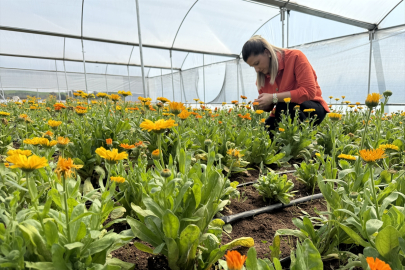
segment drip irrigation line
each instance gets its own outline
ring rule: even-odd
[[[319,192],[319,194],[312,195],[293,200],[288,204],[284,204],[280,203],[260,208],[239,213],[232,215],[220,217],[219,219],[223,220],[226,224],[238,221],[239,220],[251,217],[257,215],[271,212],[285,208],[287,208],[295,205],[298,204],[317,199],[323,198],[323,194]]]
[[[254,180],[256,181],[242,183],[236,186],[238,187],[242,187],[252,185],[257,182],[258,182],[258,180]],[[275,173],[278,175],[292,173],[297,171],[295,170],[288,170],[290,171],[286,171]]]

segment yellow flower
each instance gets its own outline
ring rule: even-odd
[[[243,268],[243,266],[247,258],[244,254],[243,257],[238,251],[234,250],[232,251],[228,251],[226,255],[225,256],[227,265],[229,270],[242,270]]]
[[[41,146],[49,148],[52,147],[58,143],[56,140],[49,141],[47,138],[39,138],[39,143]]]
[[[82,110],[83,109],[77,109],[76,107],[75,112],[80,116],[84,116],[87,112],[87,110],[86,109]]]
[[[337,101],[341,100],[339,98],[335,98],[336,102]]]
[[[45,157],[41,157],[34,155],[28,157],[24,155],[19,154],[17,155],[13,155],[6,158],[7,161],[14,164],[10,167],[13,168],[19,168],[25,172],[29,173],[30,172],[34,171],[36,169],[42,168],[48,166],[47,160]]]
[[[0,115],[3,116],[8,116],[11,114],[3,111],[0,111]]]
[[[379,159],[386,158],[384,150],[380,148],[377,149],[370,149],[368,150],[364,149],[359,151],[359,153],[362,159],[366,162],[374,162]]]
[[[286,103],[290,103],[291,99],[292,98],[284,98],[284,102]]]
[[[262,110],[256,110],[255,113],[260,115],[261,114],[265,112]]]
[[[132,93],[129,91],[118,91],[118,95],[119,94],[125,97],[128,96],[132,96]]]
[[[157,100],[162,101],[160,102],[165,103],[170,102],[170,100],[164,97],[158,97]]]
[[[315,153],[315,156],[320,157],[321,157],[321,154],[319,153]]]
[[[53,132],[49,131],[48,131],[44,133],[43,136],[43,137],[47,136],[48,137],[52,137],[53,136]]]
[[[15,149],[17,150],[9,150],[7,153],[8,156],[16,155],[20,154],[18,155],[23,155],[28,156],[32,155],[32,152],[29,150]]]
[[[341,154],[337,157],[339,158],[348,160],[352,160],[355,161],[356,159],[357,158],[351,155]]]
[[[357,106],[361,104],[360,102],[357,102],[355,103]]]
[[[57,143],[57,147],[61,149],[64,149],[70,141],[69,138],[59,137],[58,138]]]
[[[330,99],[334,98],[332,97],[334,96],[329,96]]]
[[[116,109],[117,111],[121,111],[122,109],[122,107],[118,105],[117,104]]]
[[[177,115],[177,114],[181,113],[181,111],[185,109],[184,104],[180,102],[170,102],[169,105],[170,110],[173,114]]]
[[[9,163],[4,163],[4,166],[7,168],[9,168],[10,164],[9,166]]]
[[[123,183],[125,182],[125,178],[124,178],[120,176],[114,177],[112,176],[110,177],[111,181],[119,183]]]
[[[345,104],[350,104],[352,102],[348,101],[344,101]]]
[[[121,97],[119,95],[115,94],[111,94],[111,99],[115,102],[119,101]]]
[[[286,130],[283,128],[279,128],[280,133],[281,132],[284,132]]]
[[[260,123],[265,123],[265,120],[267,119],[263,118],[260,120]]]
[[[222,104],[223,106],[227,104],[226,102],[222,102]]]
[[[229,149],[227,152],[227,154],[231,156],[232,157],[237,159],[242,157],[243,156],[245,155],[241,154],[239,150],[235,149]]]
[[[179,124],[175,124],[175,121],[171,119],[167,120],[161,119],[155,122],[147,119],[139,125],[141,126],[142,130],[146,130],[149,132],[153,131],[153,132],[157,133],[161,133],[165,131],[165,129],[168,129],[178,125]]]
[[[345,100],[345,96],[341,96],[343,100],[344,98]]]
[[[22,142],[26,144],[36,145],[40,144],[40,138],[36,137],[32,139],[26,139]]]
[[[95,96],[102,98],[106,98],[107,96],[107,94],[105,93],[100,93],[102,92],[99,93]]]
[[[118,149],[112,149],[112,151],[106,149],[102,147],[98,148],[97,148],[95,152],[96,153],[101,157],[105,159],[106,159],[106,161],[112,164],[113,164],[117,163],[115,162],[121,160],[126,159],[128,158],[128,154],[125,152],[118,153]]]
[[[73,160],[70,158],[66,159],[61,157],[59,157],[56,169],[55,168],[55,173],[57,173],[59,179],[60,179],[62,175],[66,178],[70,177],[73,172],[74,175],[74,170],[79,169],[83,167],[83,165],[74,165]]]
[[[177,116],[181,119],[184,120],[188,118],[191,114],[191,112],[186,111],[188,110],[184,110]]]
[[[309,109],[304,109],[303,112],[312,112],[316,110],[312,108],[311,108]]]
[[[397,151],[399,151],[399,147],[395,145],[391,144],[383,144],[379,146],[379,148],[385,150],[389,149]]]
[[[381,260],[377,258],[375,259],[372,257],[367,257],[366,260],[370,268],[370,270],[391,270],[391,268],[388,264]]]
[[[370,108],[371,110],[374,106],[375,107],[378,105],[379,101],[383,96],[378,93],[373,93],[368,95],[365,102],[366,106]]]
[[[56,128],[63,123],[62,122],[62,121],[49,120],[48,123],[48,125],[52,127],[52,128]]]
[[[330,119],[334,121],[341,120],[342,116],[342,114],[336,113],[329,113],[328,115]]]

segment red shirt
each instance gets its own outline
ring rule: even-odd
[[[266,75],[264,87],[259,90],[259,94],[264,93],[277,93],[290,91],[291,97],[291,102],[300,104],[306,101],[310,100],[319,102],[324,107],[327,112],[330,112],[328,105],[322,97],[322,92],[318,84],[316,74],[314,70],[305,55],[299,50],[284,49],[284,59],[278,52],[278,73],[273,85],[270,84],[270,76]]]

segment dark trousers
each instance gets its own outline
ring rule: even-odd
[[[278,121],[280,121],[282,113],[287,114],[287,106],[289,106],[289,113],[291,118],[294,119],[295,115],[295,111],[294,108],[296,105],[300,105],[300,109],[298,114],[300,121],[304,121],[309,117],[313,119],[316,114],[316,120],[314,124],[315,126],[321,123],[325,117],[327,113],[326,111],[320,103],[315,101],[306,101],[301,104],[280,102],[276,104],[275,117],[268,117],[265,122],[265,125],[268,126],[268,130],[275,130],[277,126]],[[312,112],[304,112],[305,109],[316,109]]]

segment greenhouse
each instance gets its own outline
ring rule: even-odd
[[[0,0],[0,269],[97,270],[141,269],[192,270],[320,270],[324,269],[405,270],[405,2],[401,0],[294,0],[69,0]]]

